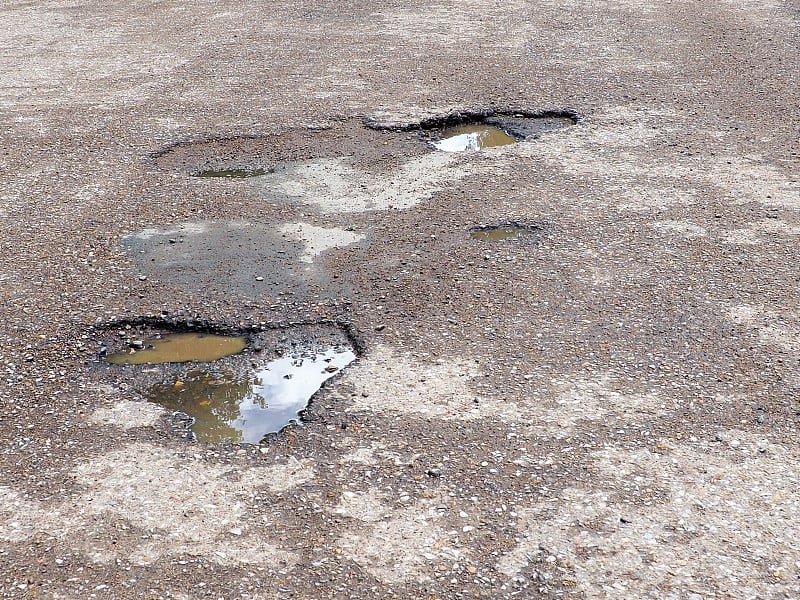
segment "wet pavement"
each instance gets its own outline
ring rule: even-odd
[[[800,595],[798,398],[800,394],[800,266],[795,255],[800,226],[800,118],[797,80],[800,8],[795,1],[622,3],[279,3],[264,7],[237,3],[141,5],[39,3],[2,6],[0,180],[0,366],[3,413],[0,430],[0,597],[85,598],[795,598]],[[240,445],[225,428],[270,403],[267,391],[256,394],[258,370],[299,352],[349,347],[358,357],[313,392],[301,422]],[[243,337],[247,347],[212,362],[108,364],[108,355],[146,353],[153,340],[180,333]],[[496,127],[517,142],[467,153],[435,150],[444,128],[467,124]],[[200,439],[201,406],[224,433],[210,442]],[[197,417],[179,407],[181,391],[196,388]],[[292,403],[280,420],[291,421],[300,409]],[[484,231],[503,236],[496,241],[471,238]]]

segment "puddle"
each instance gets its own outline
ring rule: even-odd
[[[246,178],[262,176],[268,174],[270,171],[263,169],[237,169],[210,170],[202,170],[192,173],[192,176],[206,178]]]
[[[540,229],[534,226],[524,226],[516,224],[505,224],[507,225],[488,226],[476,228],[470,231],[470,237],[477,240],[493,242],[532,236],[538,233]]]
[[[517,142],[516,138],[497,127],[484,124],[476,124],[472,125],[461,125],[444,128],[441,133],[442,139],[433,143],[434,147],[440,151],[451,152],[477,151],[486,148],[513,144]]]
[[[351,363],[356,357],[352,349],[339,347],[335,349],[295,351],[255,369],[244,375],[197,370],[191,371],[184,376],[152,386],[145,394],[149,400],[170,409],[184,412],[193,418],[191,430],[199,441],[208,442],[259,443],[267,434],[279,431],[291,423],[299,421],[299,413],[306,408],[310,399],[323,383]]]
[[[538,138],[545,134],[576,125],[579,120],[577,114],[569,110],[506,112],[479,111],[456,111],[446,115],[431,117],[415,123],[394,124],[389,127],[398,130],[407,130],[420,129],[428,132],[433,138],[432,145],[440,151],[451,152],[475,151],[487,148],[508,145],[523,141],[530,141]],[[378,123],[368,122],[366,126],[381,127]]]
[[[158,338],[130,342],[131,350],[108,355],[105,360],[113,364],[151,364],[178,363],[191,361],[202,362],[209,362],[241,352],[247,345],[245,338],[201,333],[181,333],[168,335]]]

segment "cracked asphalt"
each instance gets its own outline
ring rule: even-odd
[[[800,597],[800,311],[800,81],[800,5],[794,0],[515,2],[212,2],[51,2],[0,3],[0,570],[3,598],[355,598],[548,598],[771,599]],[[243,334],[250,341],[242,365],[306,340],[348,339],[360,356],[315,395],[302,421],[254,445],[191,442],[169,412],[144,399],[143,386],[160,372],[104,363],[97,353],[149,332],[187,329]],[[510,119],[517,115],[574,115],[576,121],[506,146],[459,154],[434,150],[428,125],[464,113]],[[492,243],[470,237],[473,228],[511,223],[530,228],[536,234]],[[253,177],[194,177],[203,170],[233,170]]]

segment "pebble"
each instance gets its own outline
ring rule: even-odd
[[[261,276],[256,276],[255,279],[256,281],[260,281],[259,282],[264,280],[265,279]]]
[[[143,281],[147,280],[147,276],[145,275],[139,275],[138,277],[139,281]]]

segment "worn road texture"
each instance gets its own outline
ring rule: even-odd
[[[457,1],[120,2],[0,2],[0,474],[0,595],[5,598],[436,599],[462,598],[765,599],[800,598],[800,260],[800,12],[796,0]],[[320,327],[350,338],[360,357],[315,395],[304,421],[256,445],[192,442],[159,405],[145,401],[142,382],[158,370],[108,364],[97,357],[101,346],[122,347],[134,336],[189,327],[243,333],[252,342],[241,360],[258,362]],[[574,115],[578,121],[512,145],[459,154],[433,150],[436,118],[466,113]],[[471,238],[470,228],[511,222],[530,227],[534,234],[495,243]],[[235,170],[246,177],[194,177],[203,170]],[[260,349],[251,345],[262,328],[275,341]]]

